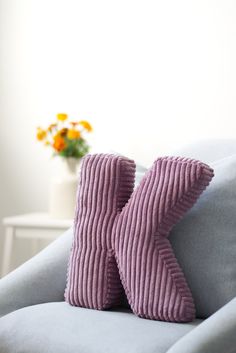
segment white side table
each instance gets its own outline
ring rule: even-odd
[[[6,275],[10,271],[11,267],[12,253],[14,240],[17,238],[31,239],[34,253],[36,253],[38,246],[38,241],[42,239],[52,241],[73,225],[73,219],[53,219],[46,213],[31,213],[22,215],[4,218],[3,223],[5,227],[5,239],[2,266],[2,276]]]

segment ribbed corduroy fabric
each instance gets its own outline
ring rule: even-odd
[[[194,203],[209,183],[213,176],[213,171],[206,165],[198,161],[176,157],[169,157],[159,158],[145,176],[133,193],[135,164],[132,160],[120,156],[108,155],[90,155],[85,158],[81,169],[80,184],[78,191],[78,201],[76,211],[74,240],[69,261],[67,285],[65,296],[66,301],[73,305],[96,309],[105,309],[120,303],[124,289],[130,305],[134,313],[144,318],[177,322],[185,322],[193,320],[195,316],[195,309],[193,299],[183,274],[178,264],[168,239],[169,231]]]

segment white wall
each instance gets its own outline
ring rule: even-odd
[[[158,155],[176,146],[200,137],[233,137],[236,133],[236,20],[236,2],[232,0],[118,0],[0,0],[0,194],[1,198],[0,218],[7,215],[36,210],[47,210],[47,192],[50,162],[48,152],[35,141],[35,127],[50,122],[57,112],[68,112],[71,116],[90,120],[94,124],[93,150],[115,149],[148,165]]]

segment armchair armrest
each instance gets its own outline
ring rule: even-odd
[[[236,298],[232,300],[210,317],[174,344],[166,353],[233,353],[236,351]]]
[[[51,244],[34,257],[0,280],[0,317],[20,308],[36,304],[55,301],[63,301],[66,282],[67,267],[72,240],[73,230],[71,228]]]

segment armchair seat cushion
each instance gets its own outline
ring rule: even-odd
[[[178,340],[201,323],[201,320],[195,320],[194,322],[186,324],[179,324],[148,320],[139,318],[126,309],[118,309],[111,311],[100,311],[75,307],[71,306],[64,302],[55,302],[27,307],[13,312],[0,318],[0,353],[101,353],[164,353]]]

